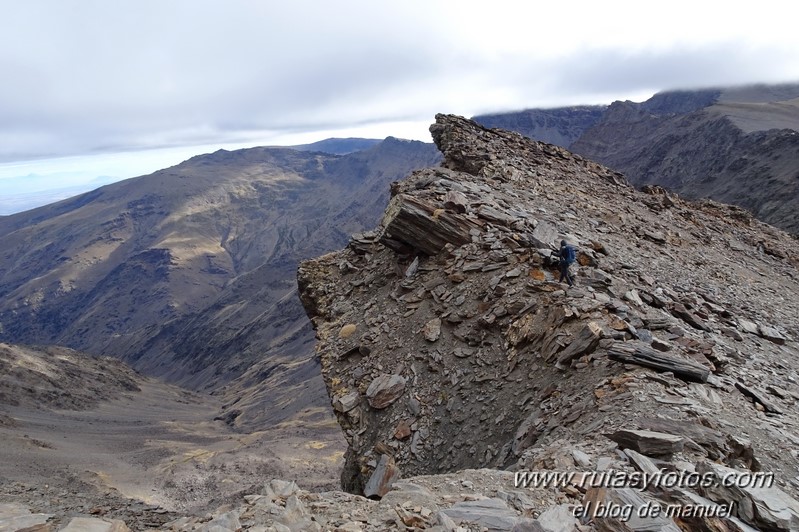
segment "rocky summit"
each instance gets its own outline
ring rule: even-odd
[[[391,199],[379,228],[353,236],[346,249],[301,263],[297,272],[302,302],[315,327],[323,377],[349,446],[341,483],[345,490],[377,499],[408,488],[403,478],[484,468],[475,478],[502,478],[498,470],[516,471],[516,481],[530,471],[653,473],[741,478],[769,475],[774,482],[766,486],[721,487],[719,482],[634,485],[571,481],[526,492],[509,474],[503,488],[481,496],[454,495],[442,503],[450,512],[443,518],[423,504],[398,505],[394,518],[367,530],[406,529],[408,517],[418,528],[500,530],[573,530],[582,505],[590,510],[579,526],[616,530],[799,530],[799,357],[799,243],[788,234],[760,222],[743,209],[710,201],[689,202],[653,185],[637,192],[620,174],[559,147],[534,141],[515,133],[488,129],[461,117],[439,114],[430,131],[445,160],[441,167],[416,171],[391,187]],[[558,282],[558,271],[551,255],[563,239],[576,248],[575,287]],[[682,514],[626,516],[596,510],[613,508],[678,505]],[[486,524],[499,511],[506,519]]]

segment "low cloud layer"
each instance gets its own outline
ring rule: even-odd
[[[8,5],[0,22],[0,67],[5,81],[0,84],[0,162],[46,157],[160,147],[243,141],[283,133],[334,129],[386,121],[431,121],[435,112],[452,112],[467,115],[489,111],[585,103],[604,103],[672,88],[799,80],[799,48],[792,41],[788,16],[778,16],[783,4],[763,2],[756,13],[720,14],[673,4],[659,6],[666,14],[641,13],[640,3],[568,3],[568,11],[551,7],[532,9],[529,2],[496,2],[490,5],[440,1],[391,3],[359,1],[319,2],[137,0],[64,2],[53,0]]]

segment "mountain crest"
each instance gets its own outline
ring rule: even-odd
[[[315,327],[323,377],[349,446],[342,481],[344,488],[379,498],[399,476],[448,472],[468,468],[570,469],[602,463],[632,471],[633,459],[621,460],[615,449],[641,450],[642,433],[652,432],[665,449],[653,453],[712,468],[712,460],[747,470],[796,470],[798,458],[776,450],[791,447],[797,425],[799,284],[797,277],[799,245],[786,234],[755,220],[739,208],[708,201],[690,203],[655,186],[636,192],[618,173],[562,149],[507,132],[487,129],[460,117],[438,114],[430,132],[444,157],[443,168],[420,170],[392,186],[392,198],[379,228],[354,236],[346,249],[300,264],[298,275],[301,299]],[[560,283],[551,254],[564,239],[577,248],[576,287]],[[768,429],[768,416],[777,416],[795,432]],[[770,520],[765,514],[746,519],[759,525]],[[770,389],[790,390],[780,396],[769,395]],[[719,495],[703,491],[701,495],[719,501]],[[751,459],[741,459],[742,446],[747,448]]]

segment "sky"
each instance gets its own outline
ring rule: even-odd
[[[636,1],[585,1],[355,0],[113,0],[0,0],[0,215],[26,204],[20,197],[61,188],[86,187],[154,171],[200,153],[249,146],[306,143],[334,136],[397,137],[431,141],[427,128],[439,111],[469,116],[482,113],[624,100],[643,101],[660,90],[799,81],[799,34],[783,0],[741,3],[694,0],[652,3]]]

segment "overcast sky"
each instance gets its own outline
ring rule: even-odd
[[[59,160],[98,176],[97,160],[112,161],[102,173],[122,177],[155,169],[112,154],[137,150],[141,160],[164,165],[216,147],[305,142],[331,136],[407,137],[430,141],[427,126],[437,111],[469,116],[485,112],[588,103],[609,103],[617,99],[644,100],[658,90],[762,82],[799,81],[799,32],[787,2],[763,0],[743,4],[694,1],[644,2],[572,1],[568,2],[506,1],[250,0],[0,0],[0,180],[31,174],[59,173]]]

